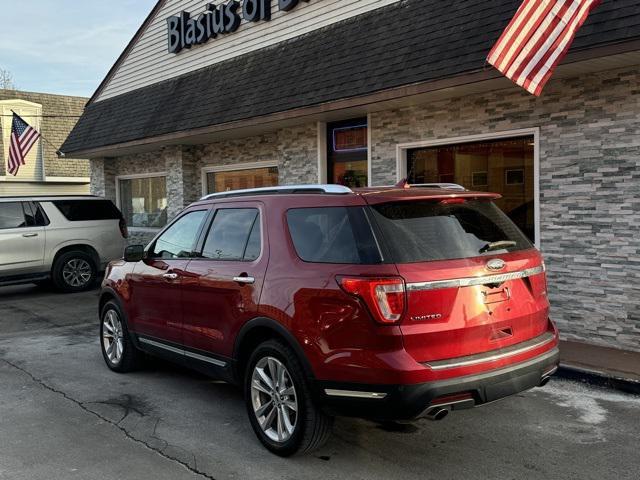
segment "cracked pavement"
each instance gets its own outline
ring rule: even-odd
[[[382,425],[354,419],[338,419],[332,439],[321,451],[309,456],[281,459],[264,450],[251,431],[240,392],[234,387],[157,360],[135,374],[119,375],[107,370],[99,350],[96,314],[97,291],[67,296],[30,287],[0,288],[0,479],[203,479],[338,479],[351,478],[374,479],[462,478],[483,479],[635,479],[640,468],[638,425],[640,398],[554,378],[549,385],[479,409],[454,413],[442,422],[421,421],[411,425]]]

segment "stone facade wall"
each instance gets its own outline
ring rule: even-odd
[[[78,97],[8,90],[0,89],[0,100],[8,100],[19,99],[42,105],[41,132],[48,142],[42,142],[45,174],[50,177],[90,177],[89,161],[85,159],[65,158],[58,158],[56,151],[63,143],[75,125],[88,99],[83,97]],[[0,135],[0,158],[3,151],[1,143],[2,135]],[[2,170],[4,171],[4,162],[0,162]],[[58,117],[47,117],[51,115]]]
[[[557,322],[564,338],[581,340],[613,347],[640,350],[640,142],[640,75],[636,67],[551,82],[542,97],[536,98],[515,88],[371,114],[371,144],[373,185],[388,185],[396,182],[396,144],[538,127],[540,132],[541,247],[547,262],[552,316]],[[166,170],[169,174],[169,202],[177,211],[201,195],[201,167],[271,160],[278,160],[281,184],[316,183],[318,178],[317,164],[318,154],[316,123],[310,123],[262,135],[191,147],[170,147],[157,152],[92,162],[94,183],[105,182],[101,189],[110,198],[115,198],[115,174],[121,175]],[[153,235],[136,233],[130,241],[142,244]]]
[[[536,98],[515,88],[371,114],[373,183],[379,185],[396,183],[396,144],[535,127],[540,127],[541,247],[547,263],[552,316],[557,322],[564,338],[582,340],[614,347],[640,350],[640,74],[637,67],[550,82],[541,98]]]
[[[196,147],[195,153],[198,182],[201,178],[201,168],[209,166],[217,166],[266,161],[277,161],[279,170],[279,181],[280,185],[307,183],[317,183],[318,177],[317,162],[318,158],[317,123],[309,123],[303,125],[279,130],[275,132],[253,137],[222,141]]]

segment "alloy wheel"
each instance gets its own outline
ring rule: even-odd
[[[251,399],[254,413],[262,430],[266,436],[274,442],[283,443],[289,440],[294,433],[298,420],[298,404],[295,386],[287,369],[283,363],[274,357],[263,357],[258,361],[253,370],[251,384]]]
[[[69,285],[76,288],[83,287],[91,280],[92,274],[92,268],[88,261],[81,258],[73,258],[65,263],[62,272],[63,280]]]
[[[110,309],[105,313],[102,328],[102,335],[103,349],[111,364],[116,365],[120,362],[124,351],[123,336],[123,330],[121,321],[117,312]]]

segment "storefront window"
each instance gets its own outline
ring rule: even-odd
[[[368,130],[367,119],[364,118],[328,124],[327,129],[328,136],[327,141],[327,161],[328,173],[327,177],[329,183],[344,185],[350,187],[368,187]]]
[[[129,227],[158,228],[164,227],[167,222],[167,198],[166,177],[163,176],[151,177],[124,179],[118,179],[119,189],[119,206],[125,219]]]
[[[254,168],[214,172],[208,172],[206,175],[207,193],[223,192],[233,190],[277,186],[279,177],[278,167],[274,166],[268,167]]]
[[[473,190],[501,193],[502,198],[496,201],[497,205],[515,222],[531,241],[535,241],[534,200],[534,136],[522,137],[421,148],[409,150],[407,156],[407,169],[409,180],[411,184],[446,182],[457,183]]]

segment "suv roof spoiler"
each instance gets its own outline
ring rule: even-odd
[[[341,185],[320,184],[316,185],[300,185],[278,186],[236,190],[209,194],[201,198],[201,200],[257,195],[297,194],[327,194],[340,195],[354,193],[350,188]]]

